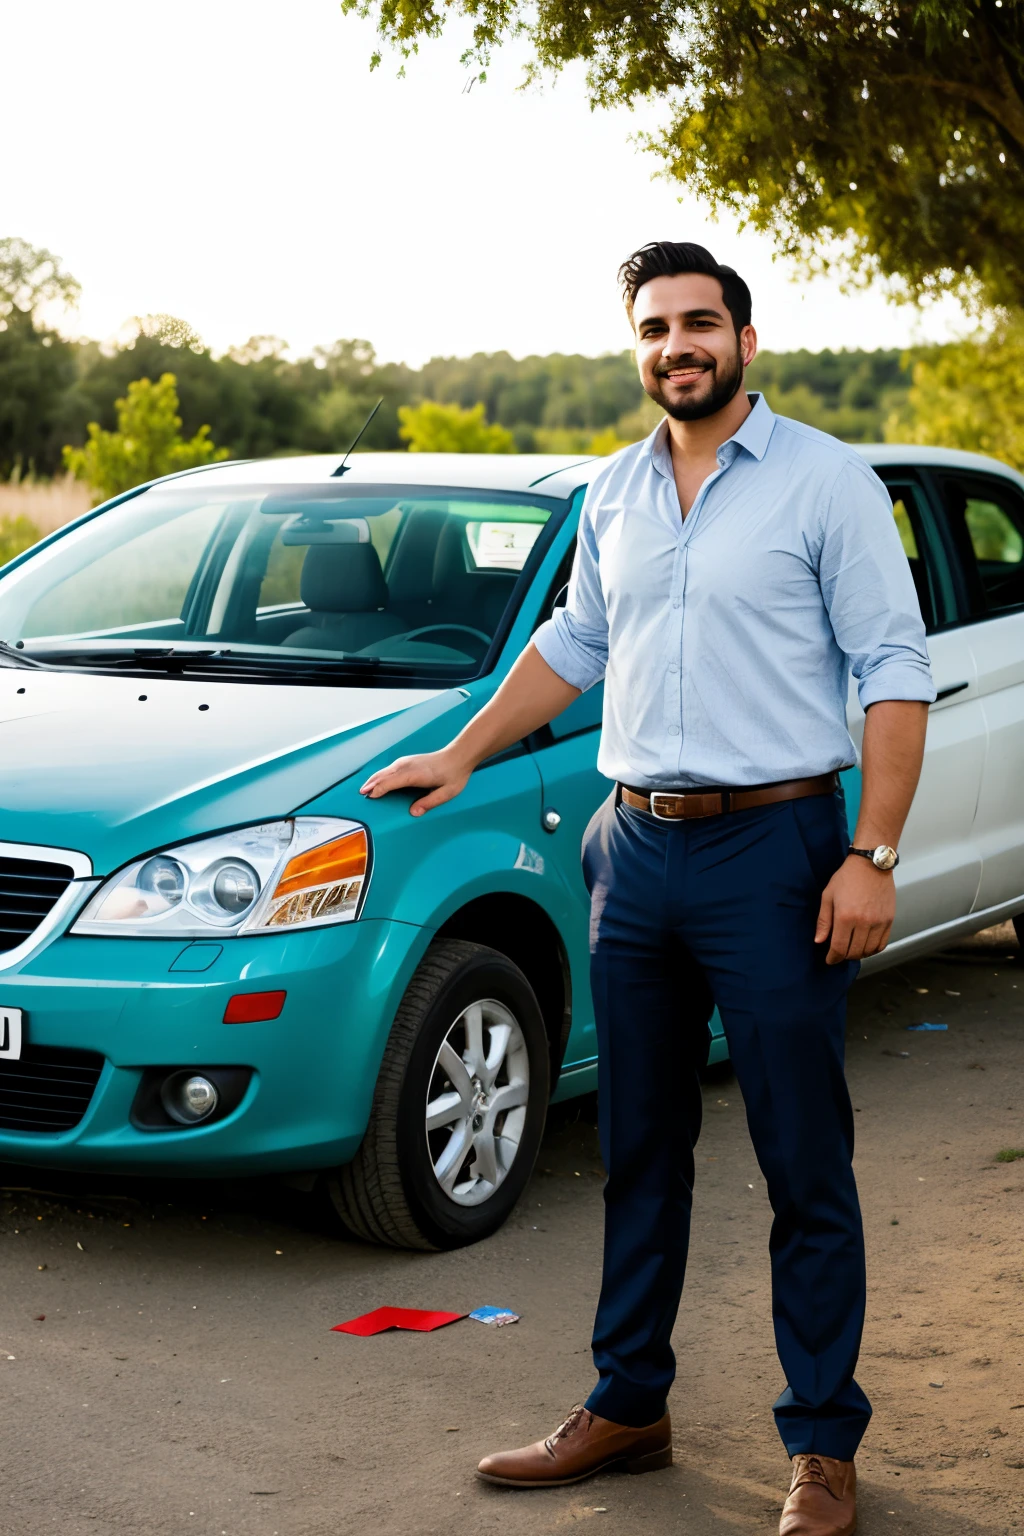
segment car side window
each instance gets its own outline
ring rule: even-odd
[[[949,529],[966,573],[972,618],[1024,606],[1024,496],[1013,484],[998,477],[963,473],[946,473],[939,476]]]
[[[913,577],[925,626],[929,632],[937,627],[938,604],[935,575],[927,544],[922,508],[923,504],[921,489],[913,480],[886,476],[885,481],[893,506],[893,513],[902,546]]]

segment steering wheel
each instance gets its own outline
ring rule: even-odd
[[[442,632],[464,634],[469,635],[484,643],[485,649],[490,646],[492,637],[484,632],[470,626],[454,623],[442,623],[422,627],[409,632],[399,637],[403,643],[407,641],[421,639],[426,636]]]

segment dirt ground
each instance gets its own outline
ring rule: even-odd
[[[725,1072],[708,1078],[690,1273],[675,1339],[680,1371],[672,1401],[677,1463],[645,1478],[608,1475],[571,1489],[522,1494],[483,1486],[471,1474],[480,1454],[549,1432],[593,1382],[587,1340],[599,1279],[602,1180],[591,1099],[554,1110],[533,1186],[509,1225],[489,1243],[451,1255],[408,1255],[337,1240],[306,1197],[258,1186],[70,1185],[8,1166],[0,1170],[1,1531],[12,1536],[145,1536],[184,1531],[196,1536],[430,1536],[463,1532],[547,1536],[594,1520],[607,1535],[775,1531],[788,1468],[769,1410],[782,1383],[772,1344],[766,1251],[770,1215],[733,1079]],[[869,1306],[860,1377],[876,1408],[860,1458],[862,1536],[994,1536],[1024,1530],[1024,1161],[997,1161],[998,1152],[1023,1146],[1024,972],[1007,931],[995,929],[978,944],[857,983],[851,1005],[848,1066],[859,1131],[857,1167],[868,1232]],[[498,1331],[466,1320],[432,1335],[388,1334],[365,1340],[329,1332],[331,1325],[382,1303],[459,1310],[499,1303],[521,1312],[521,1323]],[[908,1024],[946,1022],[948,1033],[907,1033]]]

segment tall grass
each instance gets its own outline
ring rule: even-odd
[[[90,490],[67,475],[47,481],[37,481],[30,477],[0,482],[0,518],[6,521],[25,517],[35,526],[39,538],[55,530],[88,510],[93,503]]]

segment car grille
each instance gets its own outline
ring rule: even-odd
[[[78,1125],[89,1106],[104,1063],[103,1056],[90,1052],[37,1046],[25,1048],[19,1061],[0,1060],[0,1129],[24,1132],[64,1132]]]
[[[14,949],[32,935],[65,891],[74,874],[72,867],[61,863],[12,857],[0,857],[0,953]]]

